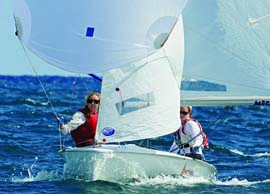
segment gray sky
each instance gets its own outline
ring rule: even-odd
[[[0,13],[0,75],[33,75],[35,74],[32,68],[33,65],[39,75],[61,75],[65,76],[72,75],[76,75],[76,74],[63,71],[55,67],[44,62],[37,57],[33,55],[29,52],[27,53],[30,55],[31,63],[29,63],[21,45],[14,33],[15,29],[13,17],[12,4],[12,0],[1,0]]]

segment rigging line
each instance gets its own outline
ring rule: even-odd
[[[82,82],[88,93],[90,93],[90,91],[86,84],[85,80],[82,78],[80,74],[79,75],[79,76]]]
[[[74,100],[75,95],[76,91],[76,84],[77,84],[76,80],[74,81],[73,81],[72,85],[72,89],[71,100],[69,104],[69,115],[71,115],[71,109],[72,103]]]
[[[37,78],[42,89],[50,105],[52,111],[56,118],[57,118],[57,113],[48,95],[48,93],[45,88],[33,64],[28,54],[27,53],[26,49],[23,44],[21,38],[19,36],[17,30],[16,32],[16,36],[17,36],[22,47],[26,57],[28,61],[31,66],[33,71],[35,74],[36,78]]]
[[[167,39],[165,40],[161,46],[163,52],[165,56],[165,57],[167,60],[170,66],[171,71],[177,84],[179,88],[180,91],[180,83],[178,83],[178,78],[177,80],[176,72],[174,72],[171,62],[169,59],[169,58],[166,53],[166,49],[165,51],[164,46],[166,44],[172,33],[179,19],[179,17],[178,17],[175,22],[171,30],[168,35]],[[182,70],[183,68],[183,63],[182,65]],[[180,80],[179,80],[180,82],[182,81]]]
[[[16,26],[16,30],[15,35],[17,36],[21,46],[22,46],[24,52],[29,64],[31,65],[32,69],[35,74],[36,78],[37,78],[42,89],[50,105],[52,111],[56,119],[58,116],[58,115],[52,103],[44,86],[41,80],[40,79],[38,74],[28,54],[25,47],[24,46],[18,32],[17,28]],[[62,140],[62,136],[60,126],[59,129],[59,137],[60,149],[63,150],[64,148],[64,141]]]
[[[216,126],[220,121],[224,121],[225,119],[225,114],[220,114],[220,116],[215,119],[215,120],[208,123],[206,127],[202,127],[204,128],[207,129],[211,126],[210,125]],[[234,109],[232,108],[234,107],[227,106],[225,108],[226,111]],[[209,134],[208,132],[208,136],[209,136],[216,131],[214,130],[212,130]]]
[[[179,80],[180,82],[180,83],[178,83],[178,78],[177,80],[176,72],[174,72],[171,61],[170,61],[168,56],[167,55],[165,50],[163,46],[162,49],[162,50],[164,54],[166,59],[167,59],[169,66],[170,69],[172,73],[176,83],[177,83],[177,85],[180,91],[180,86],[181,81],[183,80]]]
[[[64,141],[64,137],[62,138],[61,130],[60,125],[58,127],[59,131],[58,129],[59,133],[59,145],[60,143],[59,147],[60,145],[60,150],[64,150],[65,148]]]

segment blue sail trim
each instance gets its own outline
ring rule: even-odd
[[[224,85],[209,82],[200,80],[201,81],[182,81],[181,84],[181,90],[198,91],[220,91],[224,92],[227,91],[227,87]]]
[[[94,78],[94,79],[99,81],[102,82],[102,77],[99,76],[95,74],[87,74],[89,75]]]
[[[93,37],[94,36],[94,32],[95,28],[91,27],[88,27],[86,31],[86,37]]]

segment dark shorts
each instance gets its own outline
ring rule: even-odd
[[[202,160],[202,155],[200,154],[189,153],[191,154],[187,154],[184,156],[190,157],[194,159]]]
[[[90,146],[94,145],[95,142],[94,141],[90,141],[88,142],[84,142],[76,145],[76,147],[81,147]]]

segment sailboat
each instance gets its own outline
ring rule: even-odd
[[[255,2],[247,0],[236,1],[232,0],[225,1],[221,0],[216,1],[206,0],[202,2],[197,2],[190,0],[185,9],[186,13],[194,13],[192,14],[184,14],[185,28],[185,40],[189,43],[185,45],[185,63],[183,73],[184,87],[182,87],[181,98],[182,104],[190,104],[194,106],[236,106],[245,105],[249,106],[258,105],[266,105],[269,100],[269,95],[270,83],[269,78],[270,74],[269,59],[270,37],[267,35],[270,29],[269,20],[270,22],[269,12],[270,2],[266,0]]]
[[[270,71],[263,60],[255,67],[251,61],[256,62],[254,57],[242,55],[249,51],[249,46],[244,50],[240,50],[241,39],[235,37],[235,27],[228,25],[232,20],[229,16],[222,12],[228,4],[217,0],[219,24],[210,17],[197,19],[192,22],[184,18],[184,22],[191,25],[183,26],[183,10],[189,10],[187,0],[172,0],[168,1],[156,0],[138,0],[134,1],[120,0],[112,1],[92,0],[67,1],[61,0],[56,1],[50,0],[44,1],[14,0],[14,9],[16,29],[17,34],[22,44],[42,59],[59,68],[76,73],[102,73],[101,100],[96,138],[97,145],[80,148],[68,147],[58,152],[65,160],[65,171],[79,178],[90,180],[120,181],[134,179],[141,177],[153,177],[161,175],[177,175],[187,177],[201,177],[211,180],[215,179],[217,172],[214,166],[206,162],[167,152],[143,147],[130,143],[124,144],[120,143],[163,136],[172,133],[180,126],[179,113],[179,104],[186,105],[203,106],[250,105],[264,102],[269,96],[269,82],[267,78]],[[265,28],[257,29],[252,25],[260,21],[254,17],[247,26],[240,26],[241,33],[250,33],[247,29],[253,30],[254,39],[260,33],[264,33]],[[205,21],[215,24],[204,30],[203,26]],[[206,33],[215,34],[217,30],[222,36],[207,37]],[[217,48],[214,42],[222,42],[223,47]],[[266,67],[266,71],[262,76],[262,67]],[[197,16],[201,15],[206,11],[202,9]],[[217,26],[223,24],[222,29]]]

